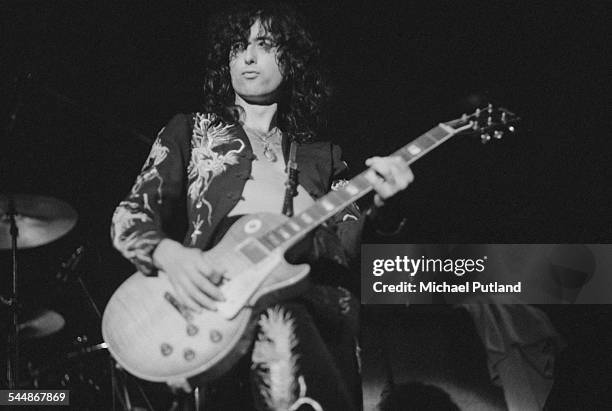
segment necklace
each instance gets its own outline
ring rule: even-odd
[[[281,131],[276,127],[271,130],[267,132],[264,132],[246,127],[244,127],[245,131],[251,136],[256,137],[263,145],[263,149],[264,155],[268,161],[272,162],[276,162],[278,158],[273,146],[279,146],[281,141]]]

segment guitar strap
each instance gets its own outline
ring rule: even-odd
[[[293,199],[297,194],[297,175],[298,171],[296,159],[297,145],[296,140],[291,142],[289,157],[286,168],[287,177],[285,195],[283,205],[282,213],[288,217],[292,217],[294,213],[293,206]]]

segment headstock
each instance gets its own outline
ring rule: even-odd
[[[490,104],[486,107],[476,109],[472,114],[465,114],[460,118],[445,123],[446,126],[451,127],[458,133],[460,132],[480,135],[482,143],[486,143],[492,139],[501,139],[506,132],[514,132],[516,124],[520,121],[520,118],[508,110],[502,107],[497,108]]]

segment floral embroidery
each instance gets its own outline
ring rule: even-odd
[[[348,314],[351,309],[351,306],[352,296],[348,290],[342,287],[337,287],[341,294],[342,294],[339,298],[338,302],[339,304],[341,313],[345,315]]]
[[[345,187],[349,184],[349,181],[345,179],[337,179],[339,180],[335,180],[332,182],[331,189],[333,191],[337,191]]]
[[[338,191],[349,185],[350,181],[343,179],[339,179],[333,181],[331,185],[331,191]],[[355,214],[345,213],[342,218],[342,222],[350,220],[358,220],[358,218]],[[356,203],[351,203],[347,208],[352,212],[359,213],[359,209]]]
[[[296,377],[298,370],[297,362],[298,358],[293,352],[298,343],[294,332],[295,324],[291,314],[280,307],[276,306],[267,310],[260,318],[258,323],[260,330],[255,343],[252,355],[253,367],[259,380],[259,391],[267,407],[271,410],[296,410],[303,405],[309,405],[316,411],[322,411],[322,408],[318,402],[306,396],[307,386],[303,376]]]
[[[233,126],[222,122],[213,114],[196,114],[191,144],[191,157],[188,169],[190,184],[188,190],[188,196],[198,209],[205,206],[208,211],[207,220],[211,225],[212,205],[204,198],[205,194],[214,178],[226,170],[227,166],[237,164],[239,160],[239,155],[245,147],[244,142],[232,136],[229,132]],[[219,146],[235,142],[239,143],[239,148],[227,151],[224,155],[213,150]]]
[[[158,204],[162,204],[162,191],[163,179],[158,172],[157,167],[159,165],[165,160],[169,152],[169,148],[162,145],[159,136],[163,130],[162,129],[154,143],[148,158],[144,165],[140,175],[137,176],[136,182],[132,188],[131,193],[134,196],[138,196],[143,185],[147,182],[157,179],[158,183],[157,191],[158,193]]]

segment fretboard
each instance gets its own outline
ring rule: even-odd
[[[285,247],[293,244],[326,220],[371,191],[374,183],[381,179],[373,169],[367,169],[352,179],[340,189],[332,191],[319,199],[311,206],[291,218],[286,222],[262,235],[259,240],[270,250],[280,247]],[[392,156],[399,156],[409,165],[457,133],[457,131],[452,128],[442,124],[433,128],[392,154]]]

